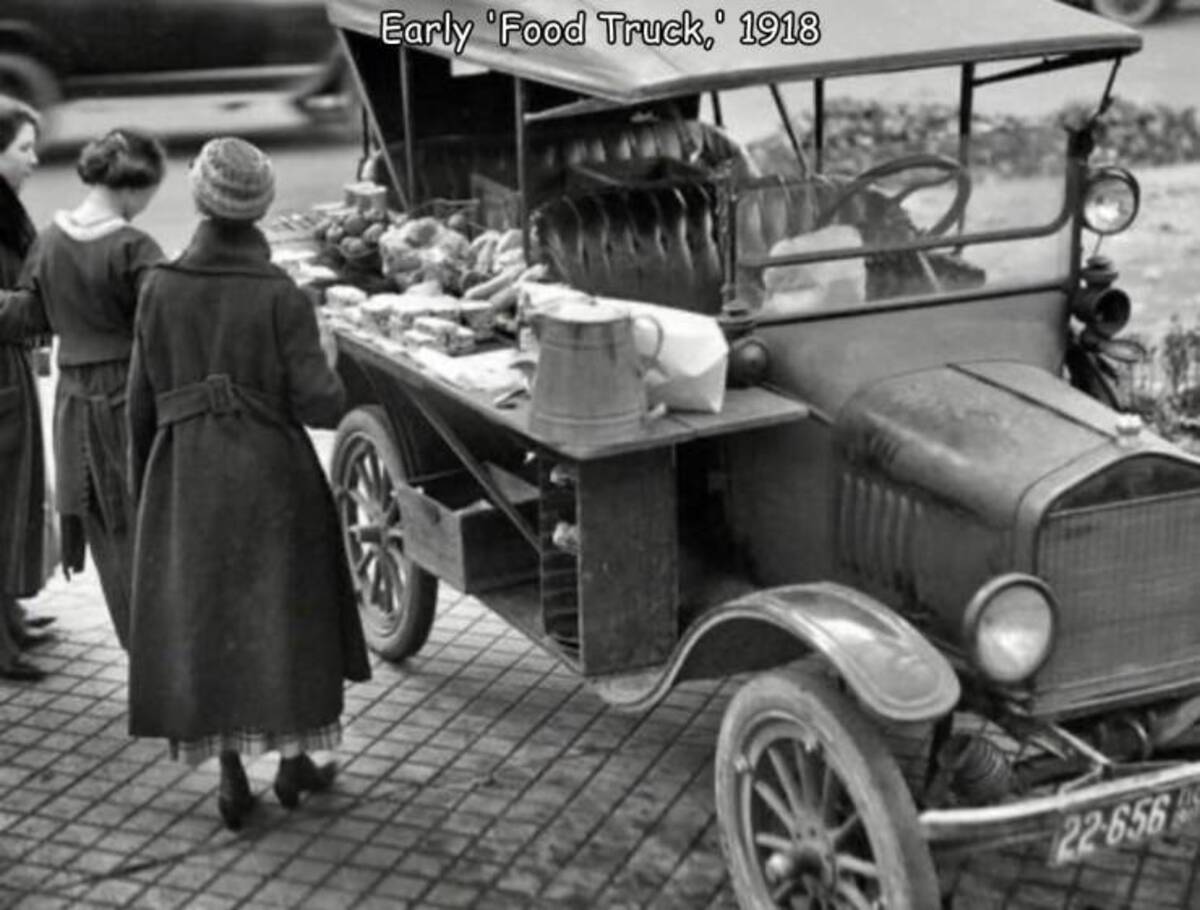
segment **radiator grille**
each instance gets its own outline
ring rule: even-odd
[[[1196,678],[1200,669],[1200,493],[1189,492],[1052,514],[1044,522],[1037,543],[1037,572],[1054,590],[1060,608],[1058,646],[1036,681],[1040,695],[1059,689],[1063,704],[1121,693],[1134,687],[1161,686]]]
[[[874,480],[848,472],[842,475],[837,534],[839,556],[843,565],[857,576],[870,580],[901,593],[911,593],[914,586],[914,575],[912,551],[914,527],[918,525],[921,517],[921,507],[908,495]]]

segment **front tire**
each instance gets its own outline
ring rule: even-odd
[[[353,409],[342,421],[336,433],[330,470],[347,559],[355,585],[367,646],[389,661],[400,661],[418,653],[430,635],[436,609],[438,579],[416,565],[404,553],[399,503],[395,495],[397,484],[409,476],[392,435],[385,411],[375,405]]]
[[[722,723],[716,755],[716,801],[724,850],[739,903],[746,910],[774,907],[805,907],[843,910],[923,910],[941,905],[932,856],[922,836],[915,805],[897,766],[876,730],[852,702],[823,677],[794,667],[753,678],[732,698]]]

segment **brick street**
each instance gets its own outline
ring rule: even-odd
[[[724,867],[713,805],[711,764],[721,713],[733,684],[686,685],[645,717],[612,713],[571,674],[471,599],[444,594],[432,638],[422,653],[403,667],[377,662],[372,682],[349,687],[341,775],[334,792],[310,797],[294,813],[284,813],[269,790],[277,759],[267,756],[248,766],[261,805],[240,834],[225,831],[215,811],[216,768],[193,770],[168,760],[164,744],[126,736],[125,658],[112,635],[95,578],[89,573],[68,583],[56,578],[32,608],[59,615],[59,640],[35,653],[52,675],[39,685],[0,684],[0,907],[45,910],[70,907],[203,908],[459,908],[577,907],[734,908]],[[1194,864],[1200,844],[1193,833],[1061,873],[1045,868],[1039,854],[986,854],[946,878],[957,908],[1093,908],[1099,910],[1200,907]]]

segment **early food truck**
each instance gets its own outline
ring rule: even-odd
[[[366,106],[367,166],[391,201],[369,191],[315,229],[345,268],[326,300],[353,406],[338,432],[331,472],[370,644],[390,660],[417,654],[432,626],[439,583],[470,593],[579,674],[614,709],[647,711],[682,682],[743,674],[716,743],[716,805],[733,886],[744,907],[930,908],[939,904],[936,862],[982,847],[1042,840],[1048,864],[1071,864],[1189,826],[1200,811],[1200,566],[1189,537],[1200,521],[1200,463],[1120,411],[1110,368],[1131,303],[1096,243],[1130,225],[1140,204],[1137,181],[1117,163],[1096,161],[1096,134],[1120,61],[1141,47],[1129,28],[1050,0],[843,0],[811,3],[811,18],[689,2],[712,45],[604,41],[593,2],[534,0],[507,5],[543,27],[586,16],[587,42],[502,41],[488,3],[454,2],[453,18],[473,25],[461,48],[381,41],[382,0],[328,0]],[[972,159],[974,103],[993,86],[1083,67],[1095,76],[1093,108],[1063,127],[1055,145],[1056,177],[1001,212]],[[903,154],[845,174],[826,146],[826,99],[840,78],[952,68],[960,107],[950,149]],[[723,355],[717,392],[692,409],[656,399],[649,377],[687,319],[718,333]],[[721,125],[744,91],[755,89],[781,111],[790,164],[773,174]],[[419,0],[403,5],[408,20],[437,21],[450,6]],[[786,114],[799,85],[813,114],[808,130]],[[656,4],[660,19],[683,16],[683,4]]]

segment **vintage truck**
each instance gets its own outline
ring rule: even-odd
[[[454,3],[452,14],[474,28],[460,55],[444,44],[396,47],[380,40],[385,0],[328,0],[367,111],[366,157],[409,211],[450,199],[524,229],[528,255],[575,289],[711,314],[730,340],[730,387],[720,414],[672,414],[612,443],[571,445],[538,433],[527,400],[508,408],[344,335],[340,368],[355,405],[339,431],[332,466],[346,542],[372,647],[393,660],[416,654],[432,626],[439,580],[474,595],[584,677],[616,709],[646,711],[686,680],[748,674],[728,705],[716,749],[716,803],[733,886],[744,907],[932,908],[939,904],[936,862],[982,848],[1041,839],[1049,864],[1072,864],[1190,826],[1200,810],[1200,567],[1189,536],[1200,524],[1200,463],[1120,410],[1110,362],[1131,307],[1098,243],[1131,225],[1139,205],[1138,183],[1124,168],[1094,161],[1097,130],[1119,62],[1141,48],[1135,31],[1051,0],[813,0],[806,33],[798,15],[748,21],[718,2],[688,3],[714,41],[709,48],[610,44],[595,30],[585,43],[503,42],[484,2]],[[935,68],[949,73],[960,105],[947,148],[894,156],[845,174],[826,142],[826,97],[840,79]],[[973,110],[990,85],[1022,78],[1033,92],[1074,66],[1096,73],[1095,106],[1063,127],[1049,178],[1000,184],[974,163]],[[721,123],[755,89],[777,107],[792,156],[788,167],[770,174]],[[600,9],[576,0],[533,0],[510,7],[542,27]],[[443,5],[423,0],[404,5],[410,20],[440,19]],[[811,115],[802,131],[788,107],[800,98]],[[655,16],[683,15],[682,4],[661,3]]]

